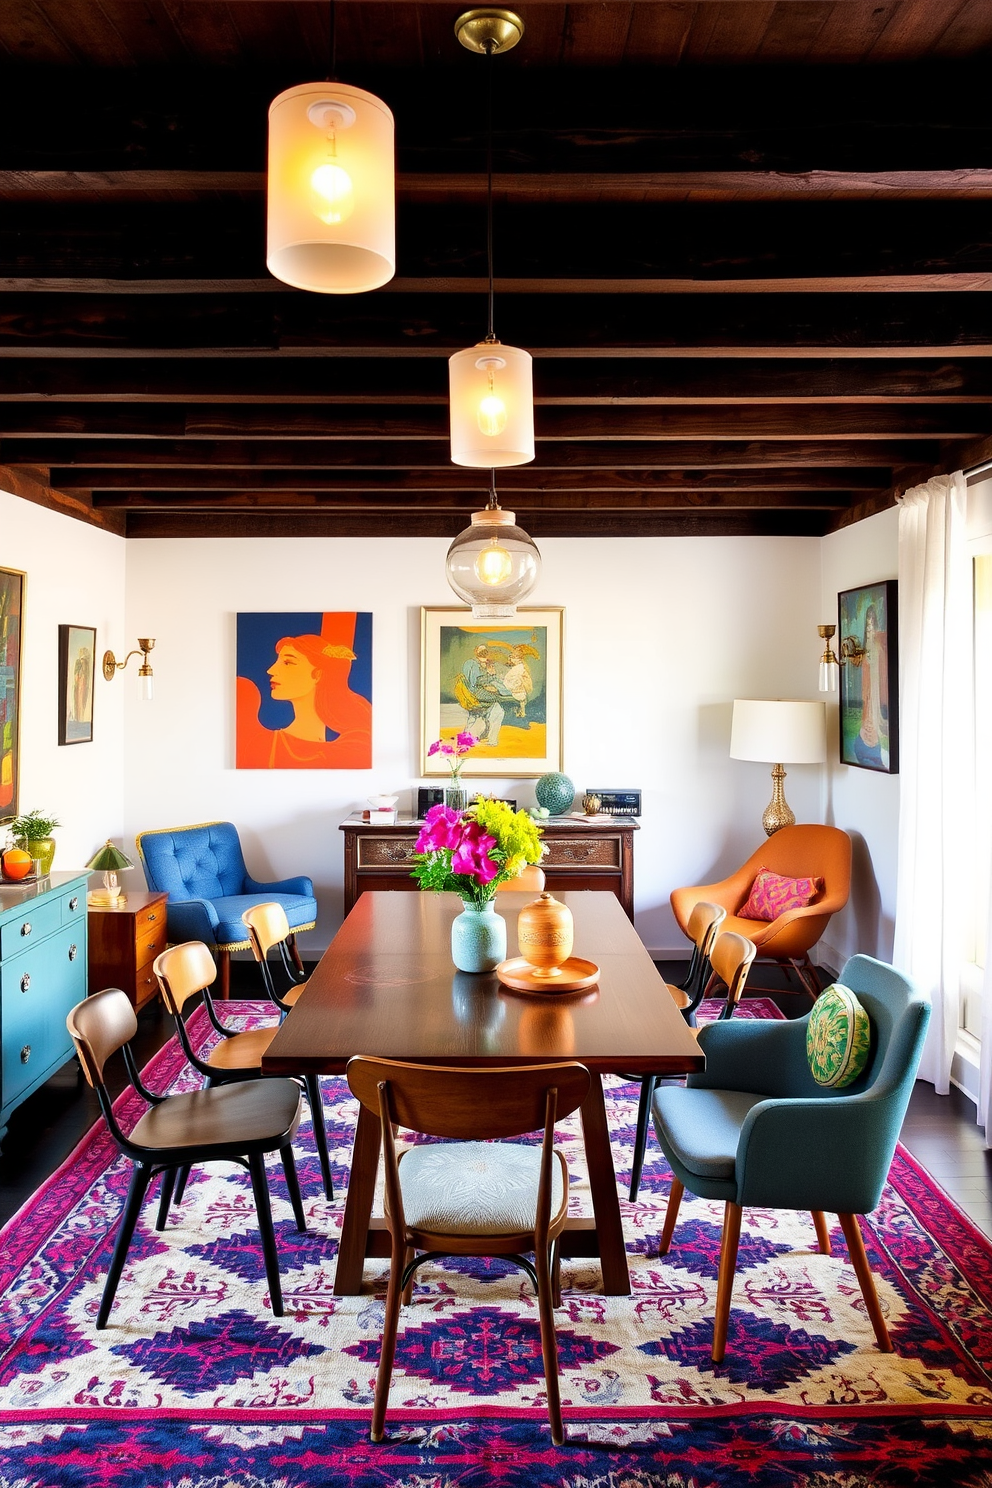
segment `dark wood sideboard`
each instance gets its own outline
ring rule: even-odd
[[[633,820],[588,823],[566,818],[542,823],[543,839],[549,850],[542,863],[548,889],[553,892],[569,890],[606,890],[616,895],[629,918],[633,921],[633,834],[639,827]],[[353,818],[341,824],[344,840],[344,911],[347,916],[363,891],[417,891],[417,884],[410,874],[410,859],[422,823],[408,819],[384,827]]]

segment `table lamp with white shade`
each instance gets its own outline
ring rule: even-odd
[[[730,752],[731,758],[772,763],[773,795],[762,817],[763,828],[769,836],[782,827],[794,825],[796,819],[784,796],[783,782],[786,774],[783,764],[823,763],[825,759],[825,704],[819,701],[789,700],[738,700],[734,700]]]

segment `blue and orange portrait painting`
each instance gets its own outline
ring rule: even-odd
[[[368,612],[257,612],[237,614],[237,678],[236,765],[238,769],[371,769],[372,760],[372,615]]]

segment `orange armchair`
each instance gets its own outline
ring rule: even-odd
[[[774,833],[734,874],[719,883],[674,889],[669,897],[679,928],[688,936],[689,917],[696,902],[704,900],[724,906],[728,914],[720,929],[739,933],[755,944],[758,960],[772,960],[794,970],[805,990],[815,997],[821,989],[807,952],[821,937],[832,915],[844,907],[850,894],[851,842],[847,834],[839,829],[814,823],[785,827]],[[789,877],[822,877],[825,886],[809,906],[788,910],[771,922],[742,919],[737,913],[746,902],[754,879],[761,868]]]

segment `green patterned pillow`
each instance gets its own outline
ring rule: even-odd
[[[810,1016],[807,1028],[807,1057],[812,1075],[819,1084],[839,1089],[850,1084],[862,1073],[868,1060],[870,1044],[870,1023],[867,1013],[851,990],[836,982],[821,993]]]

